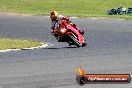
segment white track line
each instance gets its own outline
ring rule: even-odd
[[[112,18],[102,17],[89,17],[87,18],[86,16],[86,19],[98,20],[103,19],[110,19]],[[126,19],[116,19],[115,17],[115,21],[116,20],[122,21]],[[69,18],[76,19],[80,17],[78,17],[71,17]],[[48,18],[51,16],[44,16]]]
[[[126,19],[118,19],[116,19],[120,21],[121,20],[121,21]]]
[[[77,17],[69,17],[72,18],[79,18]],[[51,16],[44,16],[49,18]]]
[[[96,19],[94,20],[98,19],[102,19],[100,18],[89,18],[92,19]]]
[[[72,18],[79,18],[77,17],[69,17]]]
[[[28,50],[35,49],[44,48],[48,46],[48,44],[46,44],[42,43],[42,45],[37,47],[26,48],[18,49],[10,49],[4,50],[0,50],[0,52],[4,52],[15,51],[24,50]]]
[[[22,49],[8,49],[6,50],[0,50],[0,52],[5,52],[14,51],[18,51]]]
[[[42,45],[37,47],[26,48],[20,49],[23,50],[29,50],[34,49],[43,48],[48,46],[48,44],[46,44],[42,43]]]

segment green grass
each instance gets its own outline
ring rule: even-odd
[[[26,40],[14,39],[10,39],[0,38],[0,50],[11,49],[16,49],[27,48],[39,46],[41,45],[41,43],[37,41],[30,40]]]
[[[123,6],[127,8],[130,7],[132,7],[132,0],[0,0],[0,11],[7,12],[13,12],[33,14],[40,15],[49,15],[49,13],[51,10],[55,10],[59,11],[60,14],[65,15],[73,16],[86,17],[108,17],[121,18],[132,19],[132,16],[129,15],[125,16],[107,16],[106,13],[107,10],[113,8],[117,8]]]

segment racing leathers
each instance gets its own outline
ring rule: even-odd
[[[52,20],[51,22],[51,26],[52,32],[51,32],[57,39],[59,42],[59,38],[54,34],[54,31],[60,23],[64,20],[66,20],[68,24],[72,26],[76,29],[79,30],[80,33],[83,34],[84,34],[84,31],[80,31],[76,26],[76,25],[72,23],[69,19],[69,17],[59,16],[58,16],[56,20]]]

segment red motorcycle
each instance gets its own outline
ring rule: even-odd
[[[62,22],[57,26],[55,30],[54,29],[52,33],[58,40],[58,42],[65,42],[69,43],[69,46],[74,45],[78,47],[83,47],[87,45],[85,42],[85,40],[83,34],[85,33],[80,32],[80,29],[79,31],[75,24],[71,25],[69,23],[68,24],[66,20],[62,20]]]

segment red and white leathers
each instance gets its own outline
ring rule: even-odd
[[[51,26],[52,32],[50,33],[54,34],[54,29],[56,29],[59,24],[64,20],[68,21],[66,22],[68,23],[78,30],[79,30],[80,33],[83,34],[85,32],[81,31],[80,32],[79,28],[77,28],[75,24],[73,24],[70,20],[69,22],[69,17],[65,17],[61,15],[60,15],[58,16],[57,16],[56,20],[52,21],[54,20],[51,20]]]
[[[61,15],[59,16],[57,16],[56,20],[53,21],[52,19],[51,23],[51,27],[52,29],[56,29],[56,28],[58,25],[59,24],[64,20],[65,20],[69,21],[69,17],[65,17]]]

